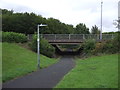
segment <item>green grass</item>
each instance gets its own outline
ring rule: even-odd
[[[80,60],[80,59],[76,61],[76,67],[69,72],[60,82],[55,88],[118,88],[118,54],[112,54],[114,55],[110,55],[98,56],[92,57],[82,60]]]
[[[0,83],[2,83],[2,44],[0,42]]]
[[[3,82],[5,82],[9,80],[17,77],[22,76],[37,70],[37,54],[25,48],[23,48],[18,45],[14,43],[2,43],[2,72],[3,70],[2,75]],[[41,63],[40,61],[41,68],[47,67],[48,66],[57,62],[57,60],[52,58],[49,58],[45,56],[41,55],[40,57]]]

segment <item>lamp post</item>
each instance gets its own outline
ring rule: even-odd
[[[39,27],[48,26],[46,25],[41,24],[39,25],[38,23],[37,28],[37,35],[38,33],[37,42],[37,47],[38,59],[38,69],[40,69],[40,42],[39,31]]]
[[[101,28],[100,37],[101,42],[102,40],[102,6],[103,2],[101,0]]]

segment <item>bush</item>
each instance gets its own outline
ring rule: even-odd
[[[102,49],[102,52],[105,53],[114,53],[114,47],[112,43],[112,40],[108,40],[110,41],[106,41]]]
[[[112,44],[114,47],[113,47],[115,52],[119,52],[120,54],[120,33],[116,34],[116,37],[113,39]]]
[[[93,39],[89,40],[86,40],[83,45],[82,47],[85,48],[82,50],[86,53],[92,53],[95,48],[95,42],[96,44],[95,40],[91,40]]]
[[[2,32],[0,30],[0,42],[2,42]]]
[[[116,34],[115,38],[112,40],[107,41],[104,46],[103,48],[103,52],[108,53],[116,53],[120,52],[120,48],[119,50],[120,44],[119,45],[120,41],[120,35]]]
[[[12,43],[10,42],[20,43],[18,42],[22,43],[27,42],[27,36],[24,35],[24,34],[12,32],[2,32],[2,41],[5,42],[9,42]]]
[[[100,42],[96,43],[95,48],[93,51],[93,54],[96,55],[99,53],[102,53],[103,51],[103,49],[105,42],[99,43]]]
[[[45,55],[49,57],[53,57],[54,53],[55,53],[55,49],[52,45],[48,43],[48,41],[42,38],[40,40],[40,54],[41,52],[44,56]],[[31,49],[36,52],[37,52],[37,35],[34,35],[33,38],[32,42],[30,44]]]
[[[80,47],[83,48],[83,52],[88,54],[92,54],[96,55],[104,53],[109,54],[113,53],[111,54],[116,53],[120,53],[120,35],[118,34],[116,34],[116,37],[114,39],[106,41],[100,42],[95,43],[95,40],[89,40],[85,41],[85,43]]]
[[[116,37],[112,40],[107,41],[105,42],[97,43],[94,51],[94,54],[101,53],[116,53],[120,52],[120,48],[119,50],[120,44],[119,45],[120,41],[120,35],[116,35]]]

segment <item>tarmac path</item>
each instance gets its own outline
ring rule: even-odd
[[[55,64],[43,69],[41,69],[28,75],[18,78],[14,80],[11,80],[5,83],[4,83],[2,88],[4,89],[5,88],[51,88],[55,87],[64,76],[66,74],[75,66],[75,63],[72,56],[63,56],[58,63]]]

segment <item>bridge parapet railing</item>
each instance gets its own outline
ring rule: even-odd
[[[56,38],[54,39],[59,40],[69,40],[69,35],[71,34],[56,34]]]
[[[102,36],[102,40],[110,40],[114,38],[115,36],[115,34],[103,34]]]
[[[71,34],[69,37],[70,40],[84,40],[84,35],[82,34]]]
[[[59,40],[63,41],[67,41],[66,40],[70,41],[71,39],[71,41],[80,40],[82,41],[90,39],[100,40],[100,35],[98,34],[42,34],[42,37],[50,41],[50,40],[53,41],[59,41],[57,40],[61,41]],[[102,40],[110,40],[114,38],[116,36],[112,34],[103,34],[102,36]]]
[[[99,34],[85,34],[84,37],[86,40],[91,39],[99,40]]]
[[[69,34],[43,34],[42,37],[48,40],[69,40]]]
[[[42,34],[42,36],[41,34],[42,38],[49,40],[55,40],[55,34]]]

